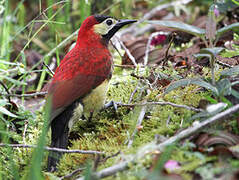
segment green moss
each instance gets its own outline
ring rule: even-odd
[[[140,146],[154,140],[156,134],[163,135],[167,137],[172,136],[180,129],[188,127],[192,123],[187,120],[196,112],[167,105],[155,105],[153,106],[148,106],[141,128],[134,138],[133,143],[131,148],[126,147],[136,127],[137,122],[142,106],[137,106],[133,108],[125,107],[119,107],[116,113],[113,108],[102,111],[94,116],[91,121],[81,120],[76,123],[71,130],[70,141],[71,145],[69,149],[95,150],[107,153],[100,158],[102,159],[119,151],[123,153],[114,158],[110,158],[99,164],[98,170],[108,167],[126,158],[128,154],[134,154]],[[116,68],[115,73],[111,81],[108,93],[108,101],[113,100],[117,102],[128,103],[132,93],[138,86],[138,89],[132,98],[131,103],[139,103],[143,100],[152,101],[169,101],[176,104],[180,104],[197,107],[200,100],[211,93],[198,91],[198,86],[192,85],[176,89],[163,97],[163,87],[149,88],[147,83],[129,75],[133,71]],[[212,159],[205,157],[200,160],[198,153],[193,153],[191,149],[176,149],[171,158],[176,160],[182,164],[181,172],[186,180],[191,177],[189,172]],[[77,154],[64,154],[60,161],[58,168],[59,170],[53,175],[62,176],[71,172],[76,169],[83,167],[88,163],[94,161],[95,155]],[[152,154],[150,154],[141,159],[135,164],[130,167],[130,171],[119,173],[113,178],[117,179],[129,179],[136,180],[146,176],[144,175],[152,165],[154,161]],[[25,141],[30,144],[36,143],[42,124],[41,114],[39,114],[37,124],[30,129]],[[18,162],[23,168],[27,163],[26,153],[21,155],[17,154],[19,158],[26,159],[22,162]],[[167,73],[176,77],[178,72],[169,68],[165,70]],[[188,76],[193,77],[193,73]],[[143,76],[148,73],[146,71]],[[112,179],[110,177],[106,179]]]
[[[13,171],[11,161],[13,162],[13,163],[18,170],[19,176],[21,177],[25,174],[27,170],[27,167],[30,163],[31,157],[32,151],[33,153],[33,148],[13,148],[15,149],[0,148],[0,173],[2,177],[5,177],[2,179],[13,179],[11,171]],[[36,113],[37,115],[33,117],[28,113],[30,112],[25,112],[22,109],[22,117],[24,113],[25,113],[26,117],[28,121],[28,125],[25,132],[25,137],[23,138],[22,134],[17,134],[17,133],[13,131],[9,131],[8,135],[15,141],[21,144],[25,144],[32,145],[36,144],[39,136],[41,132],[39,129],[42,129],[43,123],[42,114],[38,112]],[[11,157],[9,155],[9,153],[11,153]],[[10,162],[9,158],[11,158],[11,160]],[[44,162],[41,164],[44,165]]]
[[[237,159],[231,159],[229,160],[232,167],[234,168],[238,168],[239,166],[239,160]]]
[[[78,134],[79,138],[71,141],[72,145],[70,149],[96,150],[106,152],[107,155],[115,153],[119,150],[125,154],[129,154],[137,151],[137,148],[148,142],[151,142],[154,138],[155,134],[159,134],[169,136],[173,135],[178,129],[188,126],[190,123],[186,121],[191,117],[194,112],[180,108],[169,106],[157,106],[148,107],[146,115],[151,117],[143,120],[141,129],[134,138],[133,145],[129,150],[127,146],[128,141],[136,127],[137,120],[142,107],[138,107],[131,109],[125,107],[118,108],[117,113],[112,109],[102,111],[93,118],[91,122],[85,121],[80,121],[74,126],[72,131]],[[111,83],[108,95],[108,99],[127,103],[138,82],[133,78],[128,76],[122,79],[115,77]],[[163,100],[172,102],[178,104],[183,104],[196,107],[199,101],[206,93],[196,91],[196,86],[187,86],[187,87],[175,90],[163,97]],[[60,163],[57,175],[63,175],[76,169],[85,165],[88,160],[94,161],[94,155],[70,154],[65,154]],[[151,101],[158,101],[162,99],[160,89],[155,89],[147,92],[147,96],[143,97]],[[101,169],[117,163],[119,158],[112,158],[101,164],[98,169]],[[140,98],[140,93],[136,92],[133,98],[133,102]],[[127,173],[127,177],[135,177],[131,179],[137,179],[134,175],[135,171]],[[119,175],[118,179],[122,179],[125,175]],[[144,166],[139,164],[141,171]],[[170,117],[168,124],[166,123],[169,117]],[[130,73],[126,71],[125,73]]]
[[[117,79],[121,76],[117,76],[111,81],[108,93],[108,100],[113,100],[117,102],[127,103],[129,100],[131,94],[134,90],[136,88],[137,82],[134,78],[130,77],[123,78]]]
[[[72,145],[70,149],[96,150],[105,152],[107,155],[115,153],[119,150],[125,154],[125,155],[136,152],[138,147],[148,142],[154,140],[156,134],[168,136],[172,136],[178,129],[187,127],[191,123],[186,121],[195,113],[183,108],[178,108],[167,105],[168,106],[161,106],[157,105],[148,107],[145,117],[149,116],[151,118],[145,118],[142,123],[142,128],[138,132],[134,138],[132,148],[127,148],[128,141],[136,127],[137,120],[142,107],[129,108],[125,107],[119,107],[116,113],[113,109],[105,110],[99,113],[90,121],[78,121],[74,126],[72,130],[75,134],[78,134],[78,138],[71,141]],[[148,89],[147,85],[130,76],[131,71],[127,70],[120,70],[122,71],[117,71],[111,82],[108,93],[108,100],[113,100],[117,102],[128,103],[132,92],[135,90],[136,86],[140,87],[141,92],[137,91],[133,97],[132,102],[140,103],[141,99],[146,99],[149,101],[161,101],[159,100],[169,101],[174,103],[197,107],[199,101],[208,93],[196,91],[197,86],[189,86],[177,89],[162,97],[162,88],[152,89]],[[89,160],[94,161],[94,155],[70,154],[65,154],[60,163],[57,175],[63,175],[86,164]],[[118,162],[119,157],[117,158],[112,158],[101,164],[98,169],[108,167]],[[127,177],[135,177],[135,172],[140,173],[136,170],[127,173]],[[137,165],[139,169],[143,170],[145,168],[142,164]],[[124,173],[119,175],[118,179],[124,178]],[[144,88],[147,89],[147,93],[140,93],[144,92]]]
[[[174,134],[177,129],[181,128],[179,127],[184,128],[190,125],[190,121],[189,123],[188,120],[195,112],[190,111],[183,108],[179,108],[167,105],[163,106],[155,106],[152,111],[152,117],[147,123],[151,122],[150,127],[151,125],[153,134],[157,134],[168,135],[170,136]],[[165,95],[163,98],[164,101],[169,101],[176,104],[180,104],[197,107],[200,100],[207,94],[209,93],[205,92],[198,92],[195,90],[197,86],[190,85],[192,86],[188,86],[181,88],[179,88]]]

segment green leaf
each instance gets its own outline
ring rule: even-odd
[[[205,111],[201,112],[200,112],[194,115],[190,118],[187,120],[190,122],[196,119],[207,118],[208,118],[214,114],[210,114],[209,112]]]
[[[204,48],[200,50],[200,53],[209,54],[215,57],[217,55],[223,50],[225,49],[221,47],[215,47],[213,48]]]
[[[167,27],[172,28],[186,32],[193,35],[201,37],[205,35],[205,30],[192,25],[186,24],[182,22],[172,21],[162,21],[153,20],[149,21],[145,21],[151,24],[156,24],[158,25]]]
[[[224,96],[232,94],[231,93],[231,87],[232,85],[229,79],[227,78],[223,78],[225,79],[222,79],[216,83],[216,86],[219,92],[220,96]]]
[[[197,119],[206,118],[208,118],[216,114],[217,114],[223,110],[227,107],[227,104],[221,102],[216,104],[211,104],[207,106],[206,110],[202,112],[200,112],[192,116],[189,120],[190,121]]]
[[[237,5],[239,6],[239,2],[235,1],[237,0],[232,0],[232,2],[233,2]]]
[[[232,95],[238,99],[239,99],[239,95],[238,91],[237,91],[233,89],[232,88],[231,93]]]
[[[11,117],[17,118],[17,116],[9,111],[5,108],[0,106],[0,112]]]
[[[235,81],[231,83],[231,87],[232,86],[239,84],[239,81]]]
[[[211,62],[211,58],[212,58],[210,54],[207,54],[200,53],[192,55],[198,59],[200,59],[204,57],[208,57]]]
[[[233,106],[232,102],[228,99],[226,97],[222,96],[223,97],[220,97],[221,102],[225,103],[226,105],[227,103],[227,107],[232,107]]]
[[[237,31],[239,27],[239,23],[235,23],[231,24],[222,28],[218,30],[217,29],[216,35],[218,39],[222,34],[223,34],[231,30],[237,29]]]
[[[215,104],[219,102],[215,99],[210,96],[212,95],[207,95],[203,97],[211,103],[211,104]]]
[[[165,91],[165,94],[168,93],[173,90],[179,87],[185,86],[192,85],[192,84],[200,86],[212,91],[213,92],[217,95],[219,94],[219,93],[216,87],[215,87],[209,83],[199,78],[192,78],[190,79],[185,79],[179,80],[175,82],[171,83]]]
[[[229,69],[223,70],[221,73],[222,76],[231,76],[238,75],[239,73],[239,65],[237,66],[235,66]]]

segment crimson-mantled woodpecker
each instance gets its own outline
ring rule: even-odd
[[[47,101],[51,100],[50,112],[51,140],[51,147],[62,148],[67,148],[68,140],[68,134],[69,130],[75,121],[79,119],[83,116],[89,118],[93,113],[98,111],[104,106],[109,81],[112,75],[112,64],[113,64],[111,55],[108,49],[108,43],[111,38],[119,29],[125,25],[135,22],[135,20],[117,20],[109,16],[97,15],[93,15],[85,19],[80,28],[76,44],[71,51],[69,51],[61,62],[54,75],[48,89]],[[61,155],[60,153],[50,153],[48,160],[48,171],[54,171]]]

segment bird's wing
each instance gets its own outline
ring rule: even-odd
[[[75,101],[85,96],[102,83],[106,79],[110,76],[111,72],[111,57],[107,55],[103,56],[95,62],[89,63],[85,63],[86,59],[78,59],[82,57],[74,53],[70,53],[70,54],[66,56],[61,64],[56,71],[48,90],[48,97],[51,97],[51,120],[53,119],[62,112],[63,112],[65,108]]]

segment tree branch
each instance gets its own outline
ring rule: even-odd
[[[35,92],[37,93],[25,94],[8,94],[0,93],[1,96],[10,97],[31,97],[45,95],[48,93],[46,92]]]
[[[43,64],[48,70],[53,77],[54,73],[50,68],[44,61]]]
[[[132,134],[130,140],[129,138],[128,147],[129,148],[132,146],[134,138],[138,131],[139,126],[141,126],[143,120],[146,112],[147,106],[142,106],[140,113],[138,117],[138,120],[135,128],[133,133]]]
[[[56,152],[69,153],[73,153],[88,154],[104,154],[104,152],[89,150],[71,150],[58,148],[48,147],[44,147],[45,150]],[[6,144],[0,143],[0,147],[5,147],[20,148],[35,148],[38,146],[34,145],[18,144]]]
[[[125,52],[128,56],[135,67],[137,66],[136,60],[135,59],[131,53],[124,44],[119,38],[116,38],[119,42],[121,46],[125,51]]]
[[[79,172],[80,172],[86,169],[87,168],[81,168],[77,169],[68,174],[64,176],[60,177],[60,180],[61,180],[65,179],[70,178],[75,175]]]
[[[7,93],[6,95],[9,95],[10,93],[8,89],[5,84],[1,81],[0,82],[0,83],[3,87]],[[8,98],[9,103],[11,103],[11,101],[10,96],[4,96]],[[0,95],[1,95],[1,94],[0,93]]]
[[[183,108],[194,111],[198,112],[202,112],[204,110],[193,107],[185,105],[175,104],[171,102],[145,102],[143,103],[127,104],[117,103],[118,106],[123,106],[130,107],[139,106],[154,105],[169,105],[174,107]]]

